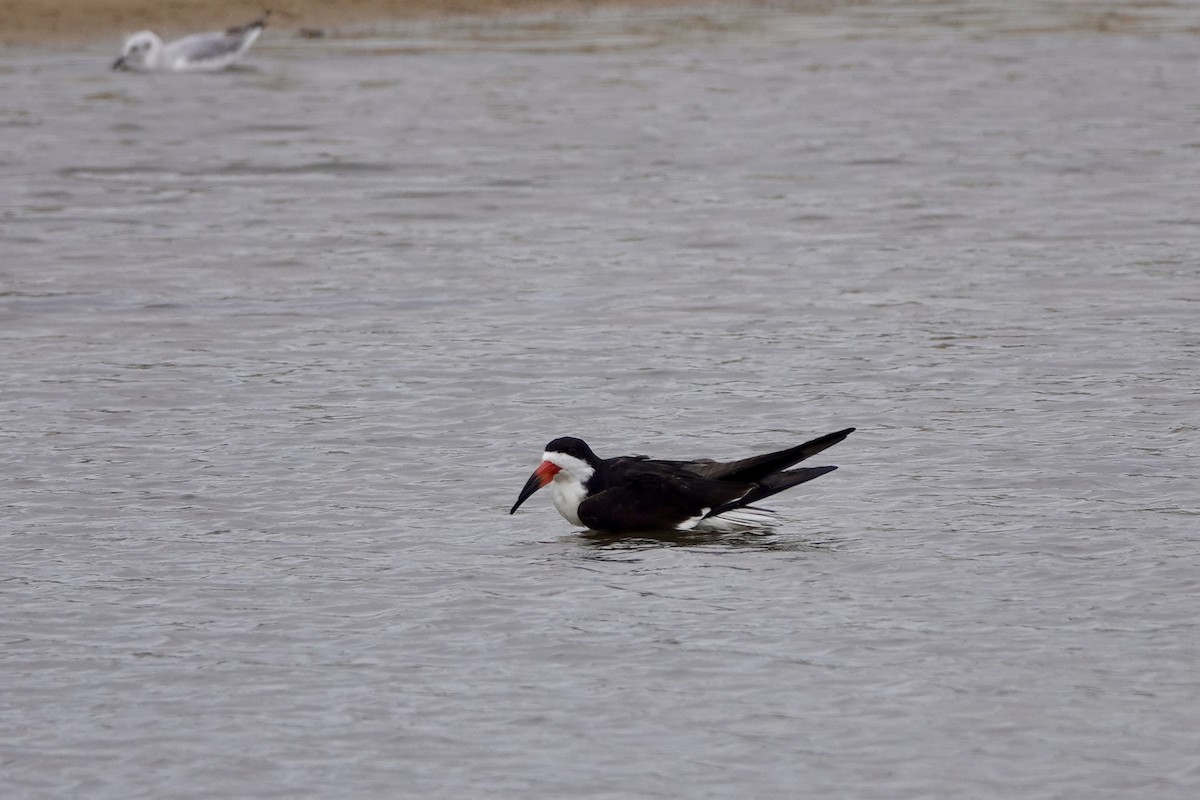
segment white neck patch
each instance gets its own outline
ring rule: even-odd
[[[563,473],[567,473],[576,480],[580,482],[586,482],[594,473],[594,469],[583,460],[564,453],[547,451],[543,453],[542,459],[558,466]],[[554,477],[557,481],[558,476]]]
[[[554,477],[550,485],[552,502],[561,515],[570,523],[582,527],[586,527],[580,520],[578,514],[579,505],[587,496],[586,483],[596,471],[582,459],[559,452],[544,452],[542,459],[554,464],[561,469]]]

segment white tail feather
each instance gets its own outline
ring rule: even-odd
[[[698,522],[692,529],[698,531],[729,532],[757,528],[770,528],[777,524],[776,513],[766,509],[748,507],[744,507],[724,512],[718,515],[708,517]]]

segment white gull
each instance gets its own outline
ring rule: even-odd
[[[153,32],[143,31],[130,36],[125,42],[121,56],[114,63],[113,68],[141,71],[214,71],[224,69],[243,55],[260,35],[266,24],[267,14],[261,18],[244,26],[221,31],[191,35],[166,44]]]

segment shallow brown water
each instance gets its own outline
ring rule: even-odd
[[[240,70],[209,76],[134,76],[105,72],[110,50],[5,52],[0,68],[0,497],[0,680],[0,788],[6,798],[483,797],[1193,798],[1200,784],[1197,480],[1200,46],[1185,5],[1147,8],[1135,19],[1081,16],[1075,4],[858,5],[821,15],[758,10],[423,27],[384,37],[307,41],[265,38]],[[821,459],[842,469],[779,498],[780,530],[736,537],[598,537],[572,531],[539,494],[512,518],[505,513],[550,437],[578,434],[602,454],[735,457],[851,425],[860,431]]]

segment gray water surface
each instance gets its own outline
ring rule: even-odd
[[[0,53],[0,785],[4,798],[1189,798],[1200,792],[1200,452],[1200,48],[1193,3],[1147,5],[955,2],[618,14],[431,25],[312,42],[269,31],[240,69],[214,75],[128,75],[105,71],[117,46]],[[506,513],[549,438],[581,435],[601,454],[735,458],[853,425],[859,432],[816,460],[842,469],[775,499],[779,529],[730,537],[583,536],[537,495],[514,517]]]

